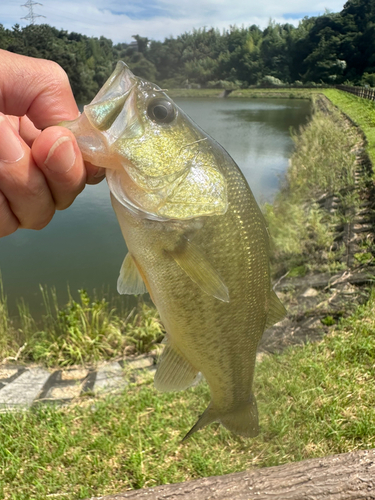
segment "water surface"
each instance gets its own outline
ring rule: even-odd
[[[62,304],[66,301],[68,285],[73,293],[82,287],[90,292],[95,289],[100,293],[115,294],[118,273],[126,252],[126,248],[110,203],[107,185],[103,181],[100,185],[88,186],[69,209],[56,213],[52,222],[41,231],[21,230],[5,238],[0,239],[0,265],[4,286],[11,312],[15,313],[17,299],[23,297],[35,315],[40,314],[42,304],[39,284],[55,287]],[[238,100],[232,99],[189,99],[175,99],[179,106],[185,110],[197,124],[218,141],[231,155],[243,171],[255,196],[259,203],[272,200],[277,191],[280,179],[286,170],[293,146],[290,136],[290,127],[297,128],[306,122],[310,113],[310,104],[307,100],[271,99]]]

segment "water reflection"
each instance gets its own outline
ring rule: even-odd
[[[35,315],[41,311],[41,297],[38,283],[56,288],[61,302],[66,302],[68,285],[73,293],[82,287],[90,291],[95,289],[100,293],[116,294],[116,281],[126,248],[110,203],[107,185],[103,182],[96,186],[88,186],[71,207],[62,212],[57,212],[52,222],[40,232],[21,230],[10,236],[0,239],[0,267],[11,313],[15,312],[17,299],[23,296]],[[178,104],[205,130],[227,149],[243,171],[258,201],[271,201],[278,188],[278,179],[285,171],[293,146],[289,132],[290,127],[297,128],[306,121],[310,111],[309,101],[268,99],[270,100],[178,99]]]
[[[257,99],[244,101],[240,99],[203,99],[199,100],[179,99],[178,103],[196,122],[222,145],[231,155],[243,172],[258,202],[272,201],[273,197],[277,191],[280,178],[284,173],[293,149],[293,145],[290,135],[290,128],[298,129],[301,125],[305,124],[310,114],[310,103],[306,100],[282,99]]]

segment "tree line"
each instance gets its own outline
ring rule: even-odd
[[[159,42],[134,34],[134,42],[114,44],[105,37],[97,38],[57,29],[46,24],[21,27],[17,24],[10,30],[0,25],[0,48],[20,54],[54,60],[62,66],[68,74],[77,102],[87,102],[93,97],[108,77],[119,59],[127,63],[135,74],[167,88],[190,86],[232,88],[256,85],[306,85],[347,83],[375,86],[375,0],[348,0],[340,13],[325,12],[322,16],[306,17],[296,26],[272,22],[263,30],[255,25],[244,27],[231,26],[223,31],[213,28],[197,29]]]

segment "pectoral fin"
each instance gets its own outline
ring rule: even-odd
[[[125,257],[122,265],[120,270],[120,274],[117,283],[117,289],[119,294],[139,295],[147,292],[146,287],[137,267],[130,253],[128,253]]]
[[[186,238],[182,249],[179,248],[174,251],[169,252],[177,263],[186,273],[191,279],[195,283],[206,293],[224,302],[230,302],[228,289],[219,274],[200,250],[197,246],[192,243]]]
[[[270,294],[270,304],[266,322],[265,330],[266,329],[279,322],[284,318],[286,314],[286,310],[282,303],[273,290],[272,290]]]
[[[155,375],[154,384],[157,389],[163,392],[167,392],[183,390],[191,386],[196,380],[199,372],[175,349],[167,342],[157,368],[157,371]]]

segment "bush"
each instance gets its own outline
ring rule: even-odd
[[[283,86],[284,84],[281,80],[277,78],[270,75],[267,75],[263,77],[260,83],[260,85],[271,87]]]
[[[365,72],[362,77],[361,84],[362,85],[368,85],[372,87],[375,87],[375,73],[369,73]]]
[[[217,81],[209,81],[207,84],[207,88],[211,88],[229,90],[236,90],[239,86],[239,85],[233,82],[225,80],[219,80]]]

